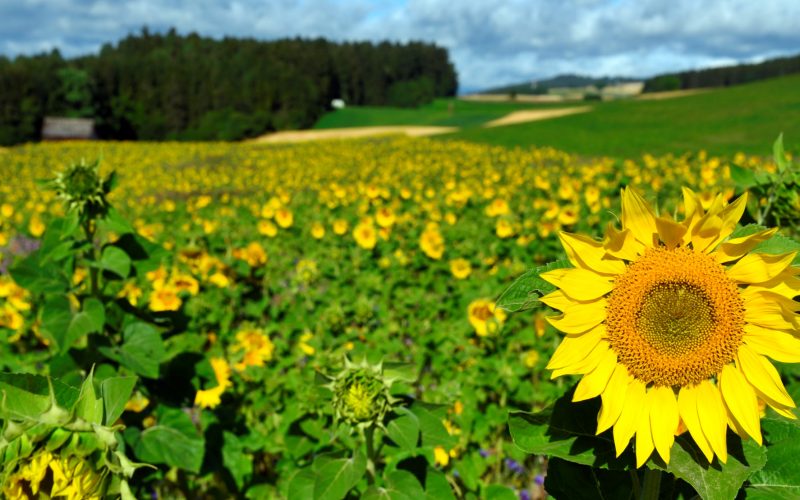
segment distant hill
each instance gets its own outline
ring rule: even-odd
[[[776,58],[753,64],[743,64],[658,75],[646,80],[644,92],[653,92],[710,87],[724,87],[757,81],[792,74],[800,73],[800,54],[795,56]]]
[[[526,82],[498,87],[478,92],[478,94],[509,94],[514,93],[520,95],[535,95],[546,94],[549,88],[579,88],[593,86],[600,88],[610,85],[614,85],[627,82],[640,81],[640,79],[625,77],[601,77],[597,78],[588,76],[572,74],[563,74],[551,78],[540,80],[534,80]]]

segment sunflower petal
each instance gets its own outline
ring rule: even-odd
[[[589,269],[601,274],[619,275],[625,271],[625,265],[622,261],[608,257],[602,243],[582,235],[561,232],[559,235],[561,242],[569,260],[574,266],[582,268]]]
[[[650,412],[659,409],[654,408],[652,395],[654,391],[650,390],[646,395],[643,401],[641,410],[636,427],[636,442],[635,451],[637,468],[642,466],[648,459],[651,455],[655,447],[651,427]]]
[[[725,263],[737,260],[745,255],[755,248],[760,243],[768,239],[777,232],[777,228],[771,228],[743,237],[732,239],[719,245],[712,255],[721,263]]]
[[[685,386],[680,389],[677,402],[679,410],[680,417],[689,431],[693,439],[703,453],[709,463],[713,460],[714,453],[708,440],[703,432],[698,413],[698,404],[699,386]]]
[[[645,386],[637,380],[630,378],[630,382],[627,389],[625,404],[613,429],[613,436],[615,445],[616,455],[618,458],[626,448],[636,430],[646,394]]]
[[[760,327],[755,325],[748,325],[744,327],[745,334],[743,338],[744,343],[761,355],[765,355],[779,362],[788,363],[800,363],[800,340],[789,333]]]
[[[747,193],[745,193],[721,210],[718,215],[722,222],[716,238],[708,246],[707,250],[710,251],[715,248],[734,231],[746,208]]]
[[[679,424],[679,411],[677,402],[675,396],[671,387],[666,387],[662,386],[651,389],[649,395],[651,401],[650,424],[653,442],[658,453],[668,465],[670,458],[670,451],[673,444],[676,430]]]
[[[572,402],[578,402],[593,398],[599,395],[604,391],[617,364],[617,356],[613,349],[609,349],[602,358],[595,369],[583,376],[576,388],[573,395]]]
[[[782,330],[791,330],[795,329],[796,316],[790,311],[786,311],[782,306],[780,301],[771,300],[769,296],[764,294],[758,294],[752,295],[744,294],[745,300],[744,320],[748,323],[760,326],[764,328]]]
[[[601,344],[602,338],[605,333],[605,327],[599,326],[584,335],[574,337],[568,336],[563,338],[561,343],[554,354],[551,358],[546,368],[552,370],[559,370],[568,369],[576,365],[581,365],[582,362],[593,355],[597,349],[602,349]]]
[[[691,242],[694,249],[699,251],[706,252],[711,248],[713,243],[718,240],[720,232],[723,226],[723,221],[721,217],[712,213],[708,213],[692,228],[691,237]]]
[[[577,306],[584,306],[596,301],[578,301],[566,295],[562,290],[558,289],[540,298],[541,302],[554,309],[565,312]],[[604,303],[605,303],[605,299],[599,299]]]
[[[626,401],[626,394],[628,387],[629,376],[626,367],[621,364],[617,364],[605,389],[601,395],[602,405],[598,417],[598,424],[596,434],[600,434],[613,426],[619,418]]]
[[[597,299],[610,292],[613,287],[612,281],[607,277],[602,276],[592,271],[580,268],[567,268],[563,269],[557,269],[540,274],[541,278],[559,288],[569,297],[581,301],[588,301]]]
[[[700,422],[702,430],[713,450],[724,464],[727,460],[726,434],[727,426],[727,412],[719,388],[714,386],[710,381],[705,380],[698,384],[697,403],[698,418]]]
[[[774,278],[790,266],[796,255],[796,252],[775,255],[769,254],[750,253],[746,255],[726,271],[729,278],[740,283],[752,283],[756,284],[765,282]]]
[[[569,334],[581,334],[595,327],[605,319],[606,300],[599,300],[581,304],[576,304],[559,316],[549,316],[545,318],[550,324],[560,331]]]
[[[794,402],[786,390],[776,369],[766,358],[755,352],[745,344],[740,346],[738,352],[738,359],[741,364],[742,371],[746,378],[757,391],[762,393],[770,399],[785,407],[795,407]]]
[[[646,246],[650,247],[654,246],[654,236],[658,232],[656,227],[655,216],[652,209],[646,201],[631,188],[622,189],[621,197],[622,207],[622,216],[621,216],[623,228],[629,229],[637,240]]]
[[[665,217],[656,217],[656,222],[659,238],[668,248],[674,248],[681,245],[684,236],[688,229],[686,225]]]
[[[760,445],[762,441],[758,404],[755,392],[750,384],[738,369],[731,364],[726,364],[719,377],[722,396],[725,404],[738,425]]]
[[[636,240],[632,233],[629,229],[625,229],[618,231],[609,223],[606,233],[606,238],[604,241],[604,247],[607,253],[614,257],[630,261],[634,261],[645,252],[645,245]]]

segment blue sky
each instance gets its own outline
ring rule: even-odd
[[[461,0],[116,0],[0,0],[0,53],[10,57],[58,48],[68,57],[97,51],[103,43],[112,42],[147,25],[154,32],[174,27],[181,33],[195,32],[212,37],[243,36],[267,39],[297,36],[312,37],[321,36],[334,40],[426,40],[448,48],[458,71],[462,91],[547,77],[567,72],[599,76],[647,76],[664,72],[713,66],[800,53],[800,0],[501,0],[495,1]]]

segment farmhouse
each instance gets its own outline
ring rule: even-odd
[[[93,119],[79,118],[51,117],[45,117],[42,129],[42,140],[71,140],[78,139],[87,140],[96,139]]]

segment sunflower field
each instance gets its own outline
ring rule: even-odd
[[[383,138],[284,145],[213,143],[51,143],[0,149],[0,462],[0,490],[6,498],[381,498],[694,498],[798,498],[800,475],[792,464],[800,451],[800,428],[792,411],[800,394],[800,308],[799,171],[776,141],[774,157],[711,157],[703,152],[628,160],[577,156],[551,149],[516,149],[422,139]]]

